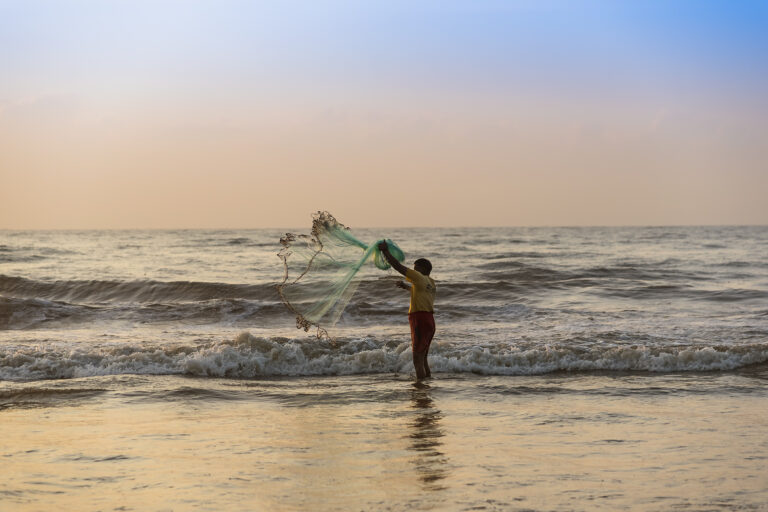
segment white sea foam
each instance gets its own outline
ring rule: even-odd
[[[0,348],[0,380],[54,379],[123,374],[182,374],[205,377],[256,378],[270,376],[309,376],[378,373],[408,373],[412,371],[410,349],[407,343],[383,342],[371,339],[340,340],[336,346],[310,338],[291,339],[257,337],[245,332],[231,340],[197,345],[120,345],[50,344],[21,345]],[[480,346],[463,343],[435,342],[430,354],[430,365],[435,372],[499,375],[532,375],[561,371],[578,372],[599,370],[665,372],[729,370],[768,361],[768,343],[733,346],[689,346],[655,347],[644,346],[580,347],[559,346],[522,347],[513,345]]]

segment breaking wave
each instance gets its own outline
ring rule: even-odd
[[[94,346],[44,344],[0,348],[0,380],[18,380],[61,379],[124,374],[179,375],[233,378],[256,378],[276,376],[309,376],[381,373],[409,373],[412,369],[410,345],[402,340],[348,339],[334,342],[312,339],[263,338],[244,332],[232,340],[196,345],[127,344]],[[634,345],[593,346],[589,347],[561,345],[531,346],[502,345],[488,346],[436,341],[430,353],[430,365],[435,372],[492,375],[532,375],[556,372],[617,371],[671,372],[731,370],[768,361],[768,344],[654,347]]]

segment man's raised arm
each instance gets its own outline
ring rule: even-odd
[[[406,275],[407,268],[403,265],[396,259],[390,254],[388,247],[385,241],[381,241],[378,245],[378,248],[381,252],[390,265],[398,272],[404,276]]]

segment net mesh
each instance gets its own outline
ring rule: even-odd
[[[311,235],[286,233],[280,240],[282,248],[278,254],[284,265],[284,279],[277,287],[281,300],[296,316],[296,327],[306,330],[316,326],[318,337],[330,337],[327,330],[336,324],[353,296],[360,282],[360,271],[370,262],[382,271],[391,267],[377,246],[381,239],[369,245],[357,239],[348,228],[339,222],[328,211],[314,213]],[[398,261],[404,261],[404,253],[393,241],[385,239],[390,252]]]

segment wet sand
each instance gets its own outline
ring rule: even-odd
[[[0,455],[4,467],[0,481],[0,510],[650,510],[767,510],[768,495],[768,392],[755,384],[768,382],[764,368],[729,373],[552,375],[529,377],[489,377],[445,374],[423,385],[414,384],[408,375],[386,375],[276,379],[259,381],[140,376],[123,376],[2,384]]]

